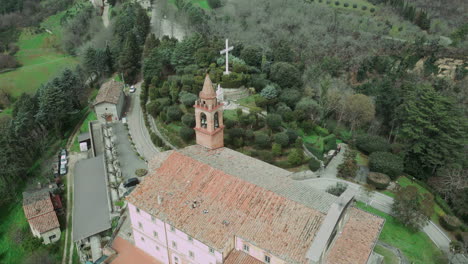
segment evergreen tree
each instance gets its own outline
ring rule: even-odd
[[[145,10],[139,5],[137,5],[135,13],[136,19],[135,18],[134,30],[137,40],[137,41],[140,46],[144,45],[146,39],[148,34],[150,31],[150,19],[147,14]]]
[[[122,51],[119,57],[119,70],[123,73],[124,77],[126,83],[133,83],[137,80],[137,76],[139,72],[141,55],[140,52],[135,35],[131,32],[129,32]]]
[[[401,124],[400,134],[404,142],[407,146],[407,152],[405,158],[405,166],[406,170],[413,174],[423,177],[427,177],[434,174],[439,167],[452,161],[456,158],[462,147],[462,143],[466,135],[466,120],[461,114],[455,105],[450,99],[439,94],[429,85],[418,85],[408,87],[402,104],[399,108],[399,120]]]
[[[145,42],[143,50],[143,55],[142,53],[143,58],[145,58],[149,56],[153,49],[157,47],[159,44],[159,39],[156,39],[155,35],[152,33],[148,35]]]

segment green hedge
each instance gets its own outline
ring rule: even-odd
[[[329,135],[329,131],[325,128],[323,128],[317,125],[317,126],[314,127],[314,132],[318,135],[324,137],[328,135]]]
[[[369,157],[369,168],[371,171],[384,173],[391,177],[393,180],[402,174],[403,170],[403,162],[402,158],[398,156],[388,152],[373,152]]]
[[[312,171],[316,171],[321,168],[321,163],[315,159],[313,158],[309,161],[308,165],[310,170]]]
[[[324,153],[325,152],[327,152],[331,150],[337,149],[336,138],[337,137],[333,134],[331,134],[323,138]]]
[[[356,147],[360,150],[367,154],[371,154],[371,153],[379,151],[382,152],[386,152],[390,151],[391,147],[391,146],[387,141],[387,140],[382,137],[373,135],[362,134],[356,137]]]
[[[450,231],[454,231],[460,227],[462,223],[461,222],[459,219],[454,216],[446,215],[444,215],[440,217],[440,223],[446,230]]]

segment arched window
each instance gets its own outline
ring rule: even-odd
[[[214,129],[220,128],[219,127],[219,116],[217,111],[214,116]]]
[[[201,113],[200,115],[200,119],[201,127],[203,128],[207,128],[207,118],[205,114],[206,113]]]

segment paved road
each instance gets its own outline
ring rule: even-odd
[[[386,213],[390,214],[393,202],[393,198],[378,192],[374,192],[370,195],[366,192],[362,186],[357,184],[340,179],[336,178],[314,178],[312,179],[302,180],[303,183],[315,188],[325,191],[328,187],[336,185],[339,182],[347,184],[349,188],[354,190],[356,194],[356,200],[364,202],[373,207],[377,209]],[[431,221],[429,224],[424,227],[422,231],[426,233],[435,244],[444,251],[448,252],[449,248],[450,242],[451,241],[445,233]]]
[[[138,153],[144,157],[146,161],[150,161],[159,151],[154,145],[151,140],[149,133],[144,123],[142,109],[141,111],[140,102],[141,82],[140,82],[134,86],[136,86],[136,92],[130,95],[129,106],[127,115],[127,119],[129,130]]]

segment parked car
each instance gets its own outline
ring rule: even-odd
[[[132,85],[129,90],[130,93],[134,93],[136,91],[136,87],[133,85]]]
[[[66,155],[61,155],[60,160],[60,162],[61,166],[66,165],[68,163]]]
[[[65,165],[61,165],[60,168],[60,175],[64,175],[67,174],[67,168],[66,163]]]
[[[123,186],[126,188],[128,188],[136,185],[140,183],[139,182],[138,178],[134,177],[134,178],[127,179],[124,183]]]

